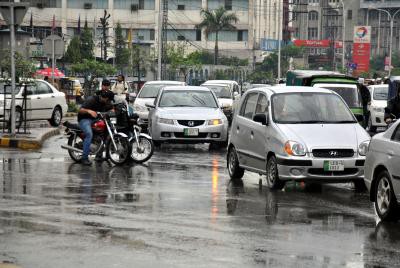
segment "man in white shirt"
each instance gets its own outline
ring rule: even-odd
[[[112,86],[111,91],[115,94],[114,101],[116,103],[120,103],[126,100],[126,96],[128,93],[128,85],[125,81],[125,79],[123,75],[122,74],[117,76],[117,82]]]

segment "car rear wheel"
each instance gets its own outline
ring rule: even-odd
[[[227,162],[228,172],[231,178],[235,180],[238,180],[242,178],[244,174],[244,169],[239,166],[239,163],[236,151],[234,147],[232,146],[231,146],[228,151],[227,158]]]
[[[51,119],[49,121],[52,127],[57,127],[61,124],[62,118],[62,112],[60,108],[59,107],[55,107],[53,111]]]
[[[285,182],[279,179],[278,169],[277,166],[276,158],[275,156],[271,156],[268,160],[267,162],[266,173],[266,177],[269,188],[275,190],[280,190],[284,188],[285,184]]]
[[[392,184],[390,180],[390,175],[387,171],[383,171],[378,175],[376,183],[376,188],[374,193],[375,195],[375,208],[377,213],[381,220],[386,221],[393,221],[398,219],[398,206],[396,198],[394,193]]]

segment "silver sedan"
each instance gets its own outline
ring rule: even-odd
[[[155,143],[167,142],[180,143],[210,143],[222,146],[226,146],[228,138],[228,120],[219,106],[218,101],[214,93],[209,89],[205,87],[181,86],[171,86],[163,88],[156,99],[154,104],[145,104],[150,108],[149,119],[149,131]]]
[[[400,121],[398,121],[390,128],[386,132],[375,135],[372,139],[369,146],[369,150],[367,154],[365,165],[365,176],[364,180],[370,194],[370,200],[375,203],[375,208],[378,215],[382,220],[397,220],[400,215],[399,211],[400,189]]]

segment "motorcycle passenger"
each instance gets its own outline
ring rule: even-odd
[[[386,123],[389,124],[395,119],[400,118],[400,90],[399,90],[396,97],[393,98],[388,101],[388,104],[386,108],[385,109],[385,113],[384,118]]]
[[[111,90],[115,95],[115,102],[117,103],[121,103],[125,101],[127,97],[126,95],[128,92],[128,85],[125,81],[125,77],[121,74],[119,75],[118,75],[116,83],[113,86]]]
[[[81,163],[84,165],[92,165],[88,158],[90,151],[90,147],[92,140],[93,136],[93,132],[91,126],[94,120],[97,116],[97,112],[106,112],[113,109],[111,103],[114,99],[114,93],[109,90],[101,90],[99,96],[92,96],[86,99],[82,105],[78,113],[78,119],[79,125],[85,135],[83,143],[83,153]],[[102,150],[98,153],[100,154],[96,155],[96,160],[102,160]]]

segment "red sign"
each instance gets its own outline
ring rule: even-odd
[[[370,43],[354,43],[353,46],[353,62],[357,64],[357,69],[352,74],[358,76],[360,73],[369,71],[370,51]]]
[[[341,41],[334,41],[334,48],[338,49],[339,48],[343,48],[343,42]]]
[[[324,48],[329,47],[330,45],[330,41],[328,40],[294,40],[293,42],[295,46],[313,47]]]

